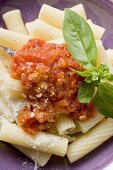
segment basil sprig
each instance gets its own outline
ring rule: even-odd
[[[69,9],[65,9],[65,13],[63,27],[63,31],[64,39],[70,52],[75,60],[86,70],[82,72],[71,68],[69,69],[73,70],[77,74],[85,78],[83,83],[81,85],[78,92],[78,99],[80,103],[89,104],[92,100],[93,102],[95,107],[99,112],[107,117],[112,117],[113,119],[113,86],[111,82],[113,82],[113,75],[109,73],[109,69],[107,65],[106,64],[102,64],[101,63],[99,67],[96,67],[97,57],[97,50],[95,40],[91,29],[85,20],[76,13],[72,11]]]
[[[95,96],[94,100],[94,104],[97,110],[104,115],[104,116],[113,118],[113,85],[112,85],[109,83],[102,83],[100,84],[99,84],[96,95]]]

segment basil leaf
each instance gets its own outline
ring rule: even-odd
[[[112,82],[113,82],[113,74],[110,74],[110,76],[108,80]]]
[[[97,54],[97,50],[96,46],[95,41],[92,30],[91,29],[85,20],[76,13],[68,9],[65,9],[65,13],[63,26],[63,30],[64,38],[70,52],[74,58],[79,64],[83,64],[83,67],[87,69],[93,68],[93,66],[96,66]]]
[[[109,114],[107,109],[104,105],[103,101],[100,96],[98,92],[98,90],[93,101],[94,103],[94,105],[97,111],[101,113],[102,115],[106,116],[108,114],[110,115],[110,112]],[[110,117],[111,117],[112,116],[110,116]]]
[[[81,85],[79,89],[78,96],[78,101],[81,103],[85,103],[86,104],[90,103],[90,102],[93,97],[95,91],[95,87],[93,83],[91,84],[89,84],[84,81]]]
[[[102,83],[100,84],[99,85],[97,91],[97,92],[93,101],[94,101],[95,108],[102,114],[107,117],[113,118],[113,85],[112,85],[108,83]]]

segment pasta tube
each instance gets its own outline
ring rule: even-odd
[[[58,9],[45,4],[44,3],[40,11],[39,15],[39,19],[55,27],[62,29],[64,17],[64,12]],[[78,5],[73,7],[70,9],[76,12],[84,18],[86,18],[86,17],[83,5],[81,4]]]
[[[9,48],[13,50],[17,50],[21,48],[22,47],[27,43],[30,38],[30,36],[19,33],[18,33],[8,30],[1,28],[0,29],[0,44],[1,46]]]
[[[89,19],[88,21],[87,21],[89,25],[93,32],[95,39],[97,40],[101,39],[105,31],[105,28],[104,28],[100,26],[95,24]]]
[[[25,27],[24,23],[22,19],[20,10],[13,10],[8,12],[4,14],[3,15],[3,19],[8,29],[9,30],[20,33],[27,34],[28,34],[28,33]]]
[[[51,156],[51,154],[38,151],[28,148],[17,145],[12,145],[19,150],[32,160],[37,164],[42,167],[48,162]]]
[[[87,18],[84,7],[82,4],[77,4],[79,5],[76,5],[70,8],[73,12],[74,11],[86,20]]]
[[[105,50],[103,44],[101,40],[97,40],[96,42],[97,50],[97,66],[98,66],[102,63],[106,63],[107,61],[106,51]]]
[[[73,163],[75,161],[76,161],[93,150],[104,142],[112,136],[113,136],[113,119],[109,118],[104,120],[103,121],[87,133],[83,135],[83,136],[79,138],[74,142],[70,144],[67,151],[67,155],[70,162]]]
[[[90,129],[100,122],[103,118],[104,120],[104,116],[102,114],[98,113],[95,114],[97,115],[93,118],[86,121],[76,121],[77,127],[79,128],[81,132],[86,133],[88,130],[89,132],[89,128]]]
[[[106,52],[102,43],[102,41],[98,40],[96,41],[97,51],[97,66],[98,66],[103,63],[107,64],[109,68],[109,71],[112,75],[113,73],[113,68],[110,60],[109,59],[109,58]]]
[[[73,134],[75,132],[76,128],[76,126],[74,122],[69,116],[65,115],[60,115],[56,120],[56,127],[59,133],[59,135],[69,134]]]
[[[38,19],[32,22],[26,23],[26,27],[30,35],[31,35],[35,38],[40,38],[47,41],[59,38],[62,38],[63,36],[63,34],[61,30],[44,22]]]
[[[106,55],[107,53],[108,61],[109,59],[113,67],[113,49],[109,49],[107,50],[106,51]]]
[[[20,128],[15,124],[7,122],[4,121],[1,126],[0,133],[0,140],[8,142],[12,144],[14,144],[26,147],[37,150],[42,151],[53,154],[60,156],[64,156],[66,154],[68,143],[68,139],[54,135],[42,132],[38,132],[36,136],[34,136],[34,137],[27,134]]]
[[[19,81],[17,80],[12,79],[9,74],[7,70],[1,62],[0,65],[0,79],[1,83],[0,85],[1,89],[0,90],[2,94],[4,92],[5,94],[8,90],[8,94],[16,98],[21,97],[22,99],[22,87]]]

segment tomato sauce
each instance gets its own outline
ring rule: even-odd
[[[73,58],[69,52],[65,44],[61,44],[47,43],[39,39],[33,39],[28,41],[27,45],[25,45],[22,49],[17,51],[13,57],[11,67],[11,76],[15,79],[20,80],[23,88],[24,95],[26,102],[26,104],[20,112],[18,117],[18,121],[23,128],[27,133],[34,134],[38,131],[45,131],[54,123],[57,116],[61,114],[65,114],[70,115],[74,119],[87,119],[93,116],[93,112],[94,108],[93,108],[92,104],[87,105],[78,103],[77,96],[79,87],[83,80],[83,78],[79,76],[69,68],[72,68],[78,70],[83,70],[80,66]]]

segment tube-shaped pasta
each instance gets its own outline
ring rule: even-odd
[[[17,80],[12,79],[7,71],[7,69],[2,65],[4,64],[0,63],[0,97],[3,102],[8,106],[8,109],[9,107],[11,111],[15,118],[17,116],[19,111],[22,107],[24,104],[24,102],[22,96],[22,87],[19,81]]]
[[[21,49],[20,48],[27,43],[30,38],[30,36],[22,34],[23,33],[18,33],[8,30],[1,28],[0,29],[0,45],[4,47],[5,47],[15,50]]]
[[[96,40],[97,52],[97,66],[98,66],[103,63],[107,64],[109,68],[109,71],[112,75],[113,73],[113,68],[110,60],[109,59],[107,54],[104,48],[102,41],[98,40]]]
[[[88,130],[89,132],[89,128],[90,129],[100,122],[103,118],[104,120],[104,116],[101,114],[97,112],[94,118],[84,121],[76,121],[77,127],[79,128],[81,132],[86,133]]]
[[[17,145],[12,145],[19,150],[32,160],[37,164],[42,167],[43,166],[48,162],[51,156],[51,154],[38,151],[28,148]]]
[[[106,51],[106,55],[107,53],[108,61],[109,59],[113,67],[113,49],[109,49],[107,50]]]
[[[64,156],[66,154],[68,143],[68,139],[54,135],[42,132],[38,132],[36,136],[34,136],[34,137],[27,134],[20,128],[15,124],[7,122],[4,121],[1,126],[0,133],[0,140],[8,142],[12,144],[14,144],[26,147],[37,150],[42,151],[53,154],[61,156]]]
[[[24,23],[22,19],[20,10],[13,10],[8,12],[4,14],[3,15],[3,19],[8,29],[9,30],[20,33],[27,34],[28,34],[28,33],[25,27]]]
[[[64,12],[58,9],[45,4],[44,3],[40,11],[39,15],[39,19],[45,22],[58,28],[62,29],[64,16]],[[81,4],[78,5],[71,8],[71,9],[76,12],[84,18],[86,18],[86,17],[83,5]]]
[[[45,4],[43,4],[39,14],[39,19],[49,24],[58,28],[62,28],[63,21],[64,15],[63,11],[62,11],[58,9]]]
[[[79,138],[74,142],[70,144],[67,151],[67,155],[70,162],[73,163],[75,161],[76,161],[93,150],[104,142],[112,136],[113,136],[113,119],[109,118],[104,120],[103,121],[91,130],[85,134],[81,137]]]
[[[98,66],[103,63],[106,63],[107,61],[106,51],[105,50],[103,44],[101,40],[97,40],[96,42],[97,50],[97,66]]]
[[[83,4],[80,4],[76,5],[70,8],[73,12],[74,11],[86,20],[87,18]]]
[[[59,133],[59,135],[69,134],[73,134],[75,132],[76,128],[76,126],[74,122],[69,116],[65,115],[60,115],[56,120],[56,127]]]
[[[62,38],[63,36],[63,34],[61,30],[44,22],[38,19],[32,22],[26,23],[26,27],[30,35],[31,35],[35,38],[40,38],[47,41],[59,38]]]
[[[0,90],[2,93],[6,93],[9,92],[7,93],[15,98],[22,97],[22,87],[19,81],[17,80],[12,79],[9,74],[7,70],[1,62],[0,63],[0,81],[1,81],[0,86]]]
[[[104,28],[100,26],[95,24],[89,19],[88,21],[87,21],[89,25],[93,32],[95,39],[97,40],[101,39],[105,31],[105,28]]]
[[[11,60],[11,56],[2,48],[0,48],[0,63],[1,61],[4,66],[8,66],[10,64]]]

